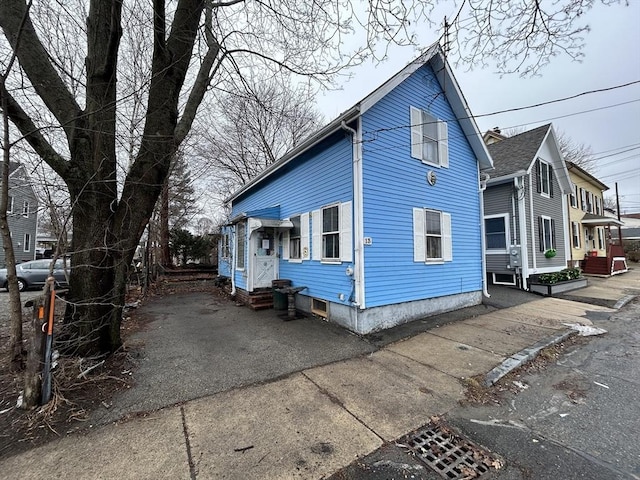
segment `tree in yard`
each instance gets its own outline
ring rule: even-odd
[[[181,260],[182,265],[186,265],[191,260],[198,260],[204,257],[208,256],[211,245],[209,235],[195,236],[187,230],[177,228],[171,230],[170,237],[170,249],[172,254]]]
[[[70,288],[66,320],[73,333],[78,353],[110,352],[118,348],[128,267],[170,170],[171,161],[190,129],[211,82],[230,88],[251,72],[290,72],[327,84],[346,67],[362,61],[375,50],[376,42],[410,44],[416,40],[410,29],[428,18],[434,2],[368,2],[364,12],[345,0],[296,1],[188,0],[142,2],[119,0],[100,0],[60,2],[35,2],[31,11],[25,0],[0,1],[0,25],[7,41],[0,44],[5,59],[13,51],[19,62],[2,86],[3,110],[32,148],[64,181],[70,194],[73,231]],[[539,1],[514,0],[466,0],[477,20],[496,28],[498,23],[526,26],[527,36],[512,36],[487,28],[471,32],[475,52],[485,58],[514,58],[535,69],[543,55],[548,58],[563,50],[573,55],[580,46],[582,27],[572,28],[576,20],[593,2],[563,0],[541,7]],[[362,47],[345,51],[345,40],[358,25]],[[142,47],[133,59],[121,38],[138,38]],[[141,74],[139,81],[124,81],[136,72]],[[130,108],[136,95],[141,101],[137,110]],[[124,115],[136,116],[133,122],[121,121]]]

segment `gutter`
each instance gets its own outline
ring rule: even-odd
[[[488,173],[480,173],[479,166],[478,167],[479,194],[480,208],[480,218],[481,238],[482,260],[481,264],[482,266],[482,289],[484,297],[490,298],[491,296],[487,289],[486,251],[486,244],[484,218],[484,200],[483,195],[490,177]]]

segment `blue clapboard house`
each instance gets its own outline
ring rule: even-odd
[[[229,224],[224,228],[219,253],[219,272],[231,279],[234,293],[244,300],[263,289],[270,289],[274,279],[287,279],[304,290],[295,296],[297,309],[315,314],[361,334],[383,329],[415,319],[480,303],[484,286],[482,187],[482,170],[491,169],[493,164],[464,98],[439,46],[435,45],[381,86],[237,191],[229,200],[232,208]]]

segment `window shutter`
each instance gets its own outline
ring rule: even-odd
[[[282,245],[282,256],[283,260],[289,260],[290,254],[289,249],[290,251],[290,233],[287,229],[285,232],[284,230],[281,237]]]
[[[544,252],[544,243],[543,224],[543,220],[541,216],[539,216],[538,219],[538,228],[539,246],[539,250],[540,252]]]
[[[551,248],[556,248],[556,243],[555,224],[555,220],[553,219],[550,220],[551,228],[551,241],[552,243]]]
[[[443,257],[444,261],[452,261],[452,237],[451,218],[451,214],[442,212],[442,239]]]
[[[426,249],[425,226],[425,211],[421,208],[413,208],[413,224],[414,246],[414,262],[419,262],[424,263],[426,260],[426,254],[425,247]]]
[[[422,126],[422,111],[414,107],[410,107],[411,135],[411,157],[416,158],[422,160],[422,145],[423,141]]]
[[[549,189],[550,197],[553,198],[554,196],[554,187],[553,189],[554,178],[553,169],[551,165],[549,165]]]
[[[541,165],[539,160],[536,160],[536,167],[535,165],[536,173],[536,184],[537,182],[536,188],[538,193],[542,192],[541,191]]]
[[[352,262],[353,260],[352,222],[352,202],[346,202],[340,204],[340,253],[341,261],[348,262]]]
[[[312,260],[321,260],[322,256],[322,209],[312,211]]]
[[[448,126],[446,122],[442,121],[438,121],[437,128],[438,126],[438,151],[439,163],[441,167],[445,168],[449,168],[448,147]]]
[[[310,260],[310,254],[309,247],[310,249],[309,234],[309,213],[303,213],[300,218],[301,244],[300,246],[301,250],[301,260]]]

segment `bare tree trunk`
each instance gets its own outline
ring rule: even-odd
[[[9,184],[10,158],[9,121],[6,107],[7,103],[4,86],[5,76],[0,77],[2,96],[1,100],[3,129],[3,158],[0,200],[0,231],[2,236],[4,253],[7,271],[7,279],[9,294],[10,320],[10,361],[13,369],[18,370],[23,369],[23,353],[24,355],[22,320],[21,299],[17,279],[15,254],[7,217]]]
[[[33,311],[31,324],[33,329],[33,336],[29,346],[25,373],[24,378],[24,386],[23,409],[31,409],[39,404],[41,396],[42,379],[41,381],[42,365],[44,336],[42,328],[44,322],[40,315],[40,308],[45,309],[45,298],[44,294],[32,302]]]
[[[161,262],[161,266],[168,266],[172,264],[169,246],[169,178],[168,176],[162,187],[160,207],[160,240]]]

